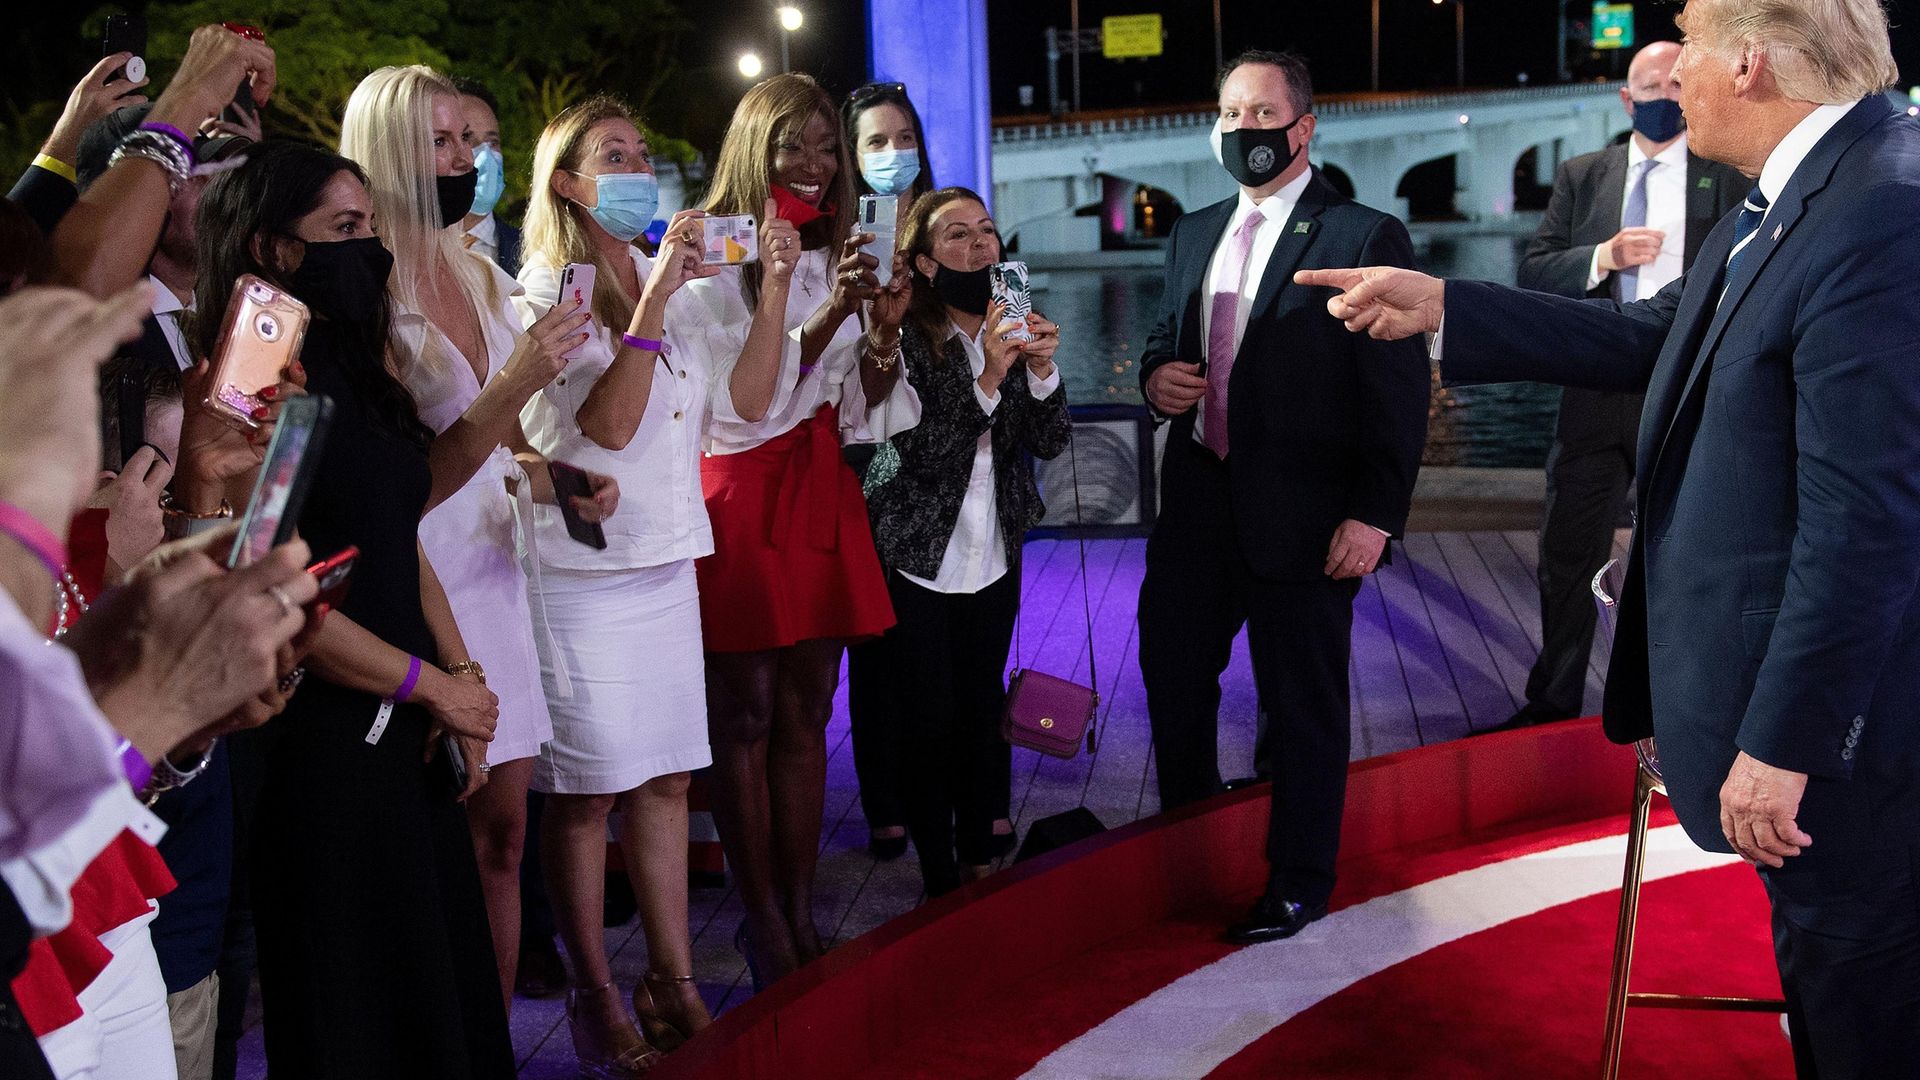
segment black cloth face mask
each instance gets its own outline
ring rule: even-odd
[[[1243,127],[1221,133],[1221,159],[1226,170],[1244,187],[1259,188],[1272,181],[1292,165],[1299,151],[1289,143],[1289,133],[1306,114],[1279,128],[1252,129]]]
[[[472,208],[478,184],[478,170],[470,170],[466,173],[436,177],[436,185],[440,207],[442,228],[448,227],[462,220]]]
[[[1685,122],[1679,102],[1662,97],[1646,101],[1633,101],[1632,127],[1653,143],[1664,143],[1676,138],[1685,128]]]
[[[933,289],[943,303],[966,314],[984,316],[988,311],[991,294],[990,266],[971,271],[962,271],[937,263],[937,268],[931,279]]]
[[[377,236],[340,241],[306,243],[303,261],[288,277],[289,291],[318,314],[337,323],[359,325],[385,311],[386,290],[395,259]]]

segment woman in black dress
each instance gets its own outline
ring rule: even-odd
[[[393,261],[374,234],[365,177],[353,162],[314,147],[268,141],[210,184],[200,206],[199,346],[211,352],[236,278],[250,272],[306,302],[314,315],[301,356],[309,392],[333,399],[333,418],[298,525],[317,558],[359,547],[347,598],[327,619],[307,663],[308,675],[276,722],[234,741],[242,851],[249,873],[264,1002],[266,1051],[274,1080],[405,1080],[512,1077],[514,1067],[469,832],[444,742],[464,743],[476,763],[493,728],[496,702],[466,654],[443,593],[417,543],[418,524],[429,498],[428,433],[387,362],[386,278]]]

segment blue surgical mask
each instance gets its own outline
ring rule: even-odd
[[[504,164],[501,154],[489,144],[482,144],[474,149],[473,158],[478,181],[470,213],[484,217],[493,211],[505,191]]]
[[[597,190],[597,204],[588,209],[589,214],[607,233],[624,242],[628,242],[645,232],[654,219],[659,200],[658,182],[653,174],[644,172],[603,174],[593,177]]]
[[[906,194],[920,174],[921,168],[918,149],[889,149],[863,153],[861,169],[867,183],[877,194],[896,195]]]
[[[1632,127],[1653,143],[1665,143],[1677,137],[1686,127],[1680,104],[1676,101],[1664,97],[1646,101],[1633,101]]]

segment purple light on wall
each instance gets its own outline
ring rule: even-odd
[[[987,63],[986,0],[868,0],[870,67],[874,80],[903,82],[924,124],[935,181],[941,186],[967,186],[992,203],[991,154],[991,119]]]
[[[1136,185],[1129,181],[1110,176],[1102,178],[1103,190],[1103,211],[1109,231],[1115,235],[1125,236],[1130,230],[1133,203],[1133,197]]]

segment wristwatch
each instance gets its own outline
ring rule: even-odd
[[[175,767],[167,756],[163,755],[154,763],[152,776],[144,791],[144,804],[151,807],[162,793],[184,786],[199,777],[209,766],[217,744],[209,746],[198,762],[185,771]]]
[[[481,665],[476,661],[469,659],[450,664],[445,666],[444,670],[447,675],[454,676],[469,674],[476,675],[484,686],[486,682],[485,673]]]

